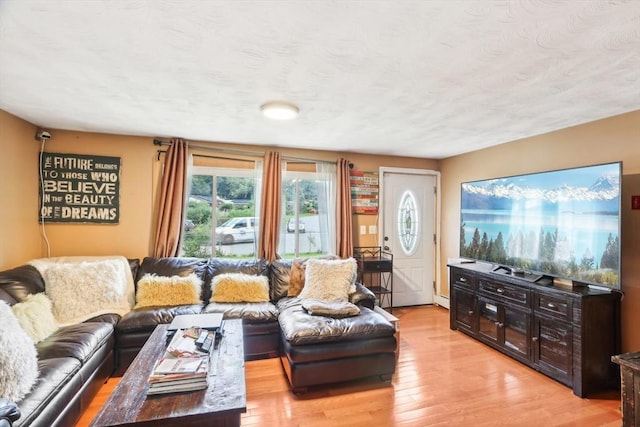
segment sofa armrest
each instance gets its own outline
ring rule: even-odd
[[[20,411],[18,407],[14,402],[4,398],[0,398],[0,427],[8,427],[13,425],[13,422],[19,419],[21,415]]]
[[[356,292],[349,294],[349,301],[352,303],[361,307],[366,307],[370,309],[374,309],[375,303],[376,298],[374,293],[359,282],[356,282]]]

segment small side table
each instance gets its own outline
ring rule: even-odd
[[[383,308],[388,308],[391,312],[393,308],[393,255],[389,252],[384,251],[380,246],[375,246],[371,247],[354,247],[354,257],[357,261],[358,269],[358,277],[359,281],[373,292],[378,300],[379,305]]]
[[[612,361],[620,366],[622,407],[623,427],[635,427],[640,425],[640,352],[611,356]]]

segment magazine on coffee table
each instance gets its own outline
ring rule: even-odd
[[[210,361],[209,349],[202,346],[202,340],[198,341],[202,332],[198,327],[176,331],[162,357],[157,361],[153,371],[148,380],[149,386],[147,395],[171,393],[206,389],[208,385],[208,377]]]

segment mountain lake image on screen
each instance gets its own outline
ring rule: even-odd
[[[620,224],[621,162],[462,183],[461,188],[461,212],[460,257],[489,262],[584,283],[620,289]]]

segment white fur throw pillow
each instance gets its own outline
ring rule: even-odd
[[[266,276],[237,273],[224,273],[215,276],[212,282],[212,293],[211,302],[231,303],[244,302],[269,302],[269,282]]]
[[[99,314],[110,311],[117,313],[130,310],[127,292],[127,282],[124,270],[119,262],[115,260],[106,260],[102,261],[87,261],[79,263],[55,263],[51,265],[44,271],[45,291],[53,303],[53,313],[59,323],[74,323],[86,320],[93,314]]]
[[[37,353],[33,342],[20,326],[10,307],[4,301],[0,301],[0,397],[19,402],[31,389],[38,377]]]
[[[58,329],[58,325],[53,315],[53,308],[51,300],[43,293],[28,295],[25,300],[12,306],[13,312],[22,328],[32,340],[36,344],[51,335]]]
[[[146,274],[138,281],[136,296],[136,308],[154,306],[173,306],[197,304],[202,303],[200,299],[202,287],[202,280],[194,273],[187,276],[158,276],[154,274]]]
[[[357,270],[357,265],[355,259],[351,258],[343,260],[323,260],[314,258],[307,260],[305,274],[305,285],[298,298],[310,298],[328,302],[335,301],[340,301],[347,302],[349,294],[355,285]]]

